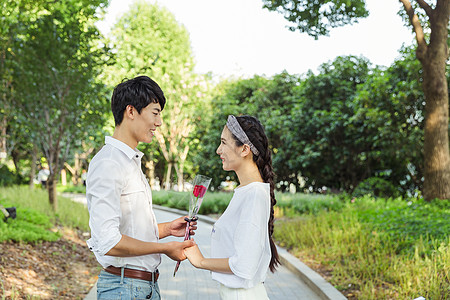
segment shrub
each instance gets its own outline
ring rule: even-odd
[[[327,195],[307,194],[295,193],[297,194],[280,193],[276,193],[277,206],[282,209],[283,213],[288,216],[292,216],[300,214],[317,214],[322,211],[340,211],[345,204],[339,197],[335,196]]]
[[[50,230],[53,226],[49,218],[45,215],[33,210],[25,208],[17,208],[17,219],[8,219],[8,221],[0,220],[0,241],[32,242],[40,240],[47,241],[54,241],[59,240],[60,234]]]
[[[57,186],[57,190],[60,191],[64,193],[75,193],[82,194],[86,193],[86,187],[82,185],[76,186],[78,185],[74,185],[70,184],[72,185],[62,186]]]
[[[154,204],[175,208],[188,211],[189,207],[189,202],[190,192],[159,191],[153,191],[152,194]],[[204,198],[200,209],[199,214],[219,214],[223,213],[231,199],[231,194],[222,192],[208,192]]]
[[[0,165],[0,186],[12,186],[12,185],[17,183],[19,179],[18,178],[6,165],[2,165],[1,167]]]
[[[220,214],[224,212],[228,205],[231,199],[232,195],[233,194],[221,192],[212,192],[206,197],[205,198],[203,203],[200,209],[200,213],[203,214]]]
[[[401,195],[398,190],[391,182],[384,179],[377,177],[370,177],[359,183],[357,187],[353,190],[352,196],[359,197],[367,195],[371,195],[377,197],[390,198],[388,197],[395,198]]]

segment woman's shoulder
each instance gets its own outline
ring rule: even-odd
[[[266,193],[270,193],[270,185],[269,183],[261,182],[252,182],[244,186],[239,187],[235,189],[235,193],[240,194],[250,194],[248,195],[255,194]]]
[[[265,202],[260,199],[270,199],[270,186],[268,183],[258,182],[253,182],[235,190],[235,197],[239,199],[239,204],[247,207],[251,207]]]

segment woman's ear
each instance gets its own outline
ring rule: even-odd
[[[250,145],[244,144],[242,148],[241,155],[241,157],[244,157],[250,154],[251,150],[249,146]]]

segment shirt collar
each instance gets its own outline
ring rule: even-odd
[[[124,153],[129,159],[138,158],[142,158],[143,154],[142,152],[136,149],[133,149],[126,144],[121,141],[114,138],[110,136],[106,136],[105,139],[105,144],[108,144],[118,149]]]

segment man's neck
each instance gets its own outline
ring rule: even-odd
[[[137,147],[138,143],[135,139],[132,138],[130,134],[119,125],[118,127],[117,125],[112,136],[114,138],[126,144],[133,149],[134,149]]]

